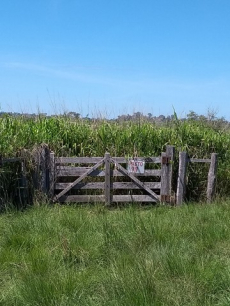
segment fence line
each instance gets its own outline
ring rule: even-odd
[[[155,157],[136,157],[136,159],[140,159],[147,165],[158,164],[161,169],[146,168],[143,173],[131,173],[126,169],[127,162],[127,158],[123,157],[111,157],[107,151],[103,157],[55,157],[54,152],[50,151],[47,145],[43,145],[34,156],[35,165],[33,174],[33,180],[34,188],[36,188],[49,197],[52,201],[69,202],[103,202],[109,205],[113,202],[154,202],[169,203],[176,202],[176,205],[181,205],[185,201],[187,168],[189,163],[210,163],[207,179],[207,186],[206,195],[208,203],[212,202],[215,194],[218,159],[218,153],[212,153],[210,159],[206,159],[190,158],[187,152],[179,152],[179,164],[175,200],[173,200],[172,193],[172,180],[174,171],[175,147],[171,146],[166,146],[166,151],[161,153],[161,156]],[[0,155],[0,167],[8,163],[21,162],[20,183],[20,197],[26,202],[27,192],[26,163],[26,159],[21,157],[11,158],[2,158]]]

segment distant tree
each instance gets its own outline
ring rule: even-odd
[[[67,115],[68,117],[76,119],[80,118],[80,114],[75,112],[68,112]]]
[[[141,112],[135,112],[133,115],[133,119],[135,119],[140,120],[143,115]]]
[[[147,116],[148,114],[148,119],[152,119],[153,116],[152,113],[148,113]]]
[[[199,119],[199,115],[193,111],[191,109],[187,115],[187,119],[190,120],[198,120]]]

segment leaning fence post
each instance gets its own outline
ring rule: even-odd
[[[110,205],[111,200],[111,196],[110,192],[111,186],[110,169],[110,155],[107,151],[105,154],[105,192],[104,190],[105,194],[105,201],[106,205]]]
[[[211,156],[211,161],[208,176],[207,194],[207,201],[208,203],[212,202],[214,196],[216,184],[217,164],[218,166],[218,154],[216,153],[212,153]]]
[[[180,152],[179,155],[179,168],[178,173],[177,190],[176,203],[177,205],[181,205],[183,202],[186,189],[186,175],[188,160],[188,156],[187,152]]]

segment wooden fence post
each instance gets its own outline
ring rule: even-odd
[[[170,157],[170,161],[168,165],[168,174],[169,186],[169,190],[170,198],[172,195],[172,188],[173,172],[173,166],[175,155],[175,147],[173,146],[168,146],[170,145],[166,146],[166,155]],[[172,202],[171,198],[170,200],[170,202]]]
[[[183,203],[184,199],[185,192],[186,188],[186,175],[188,160],[188,156],[187,152],[180,152],[179,155],[179,166],[178,175],[177,188],[176,205],[180,205]]]
[[[172,163],[174,156],[174,147],[172,146],[167,146],[166,148],[166,152],[162,152],[161,157],[161,202],[171,203],[171,195],[172,175]]]
[[[42,148],[41,155],[41,190],[44,194],[48,195],[49,189],[49,154],[49,150],[47,146],[43,146]]]
[[[21,161],[21,176],[20,180],[19,193],[21,201],[23,205],[26,204],[27,200],[28,193],[27,192],[27,183],[26,176],[25,161],[23,161],[25,160]]]
[[[48,163],[49,169],[49,192],[48,194],[51,199],[54,197],[55,181],[55,157],[54,152],[50,151],[49,152],[49,165]]]
[[[216,184],[217,164],[218,166],[218,154],[216,153],[212,153],[211,156],[211,161],[208,176],[207,194],[207,202],[210,203],[212,202],[214,196]]]
[[[110,189],[111,191],[111,186],[110,165],[110,155],[107,151],[105,154],[105,192],[105,201],[106,205],[110,205],[111,200],[111,196]]]

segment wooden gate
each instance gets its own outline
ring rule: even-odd
[[[50,177],[47,181],[51,184],[49,192],[52,197],[54,202],[103,202],[109,205],[111,202],[171,202],[171,196],[172,167],[174,155],[174,147],[168,145],[165,153],[164,151],[160,157],[148,157],[146,158],[136,157],[136,159],[140,159],[145,163],[146,167],[143,173],[130,173],[127,169],[127,158],[121,157],[111,157],[109,153],[105,153],[105,157],[59,157],[55,158],[52,152],[52,157],[50,160],[54,162],[50,167]]]

